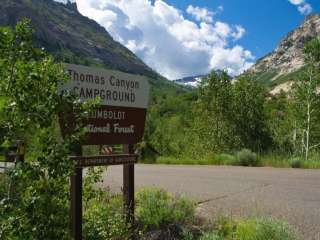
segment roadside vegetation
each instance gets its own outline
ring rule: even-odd
[[[272,153],[262,155],[258,155],[254,153],[247,149],[244,149],[240,151],[232,154],[223,154],[209,155],[197,158],[191,158],[187,156],[180,156],[176,157],[166,156],[161,156],[157,158],[155,163],[159,164],[182,165],[205,165],[228,166],[266,167],[287,168],[293,168],[316,169],[320,169],[320,156],[317,154],[313,154],[307,162],[302,158],[297,157],[293,157],[286,155],[282,154]]]

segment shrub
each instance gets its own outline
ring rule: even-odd
[[[216,221],[214,228],[215,232],[211,233],[204,234],[200,240],[212,240],[210,239],[219,240],[269,240],[295,240],[299,239],[296,232],[286,223],[272,218],[257,218],[245,220],[235,221],[229,218],[223,217]]]
[[[222,237],[225,238],[232,237],[236,229],[236,222],[229,217],[219,217],[215,223],[214,229],[215,228],[217,230],[217,234]]]
[[[237,163],[242,166],[258,166],[258,160],[257,155],[250,150],[248,149],[244,149],[240,151],[236,154]]]
[[[218,233],[213,232],[211,233],[207,233],[203,235],[200,239],[201,240],[224,240],[224,238],[218,235],[216,234]]]
[[[235,156],[228,154],[219,154],[214,156],[214,164],[231,165],[236,165],[236,161],[237,163]]]
[[[238,223],[236,231],[236,236],[237,236],[239,240],[255,240],[258,233],[257,225],[257,221],[255,219],[253,220],[248,220]]]
[[[195,204],[191,201],[183,197],[174,197],[167,192],[163,190],[155,189],[143,189],[137,193],[136,199],[137,203],[136,214],[138,221],[147,228],[159,228],[164,225],[171,224],[185,224],[193,222],[195,211]]]
[[[269,239],[276,240],[294,240],[298,239],[297,234],[293,230],[287,223],[277,220],[270,218],[262,218],[264,219],[259,219],[247,220],[239,223],[237,227],[236,235],[238,240],[271,240]]]
[[[102,182],[102,174],[104,169],[100,167],[87,168],[84,183],[83,194],[84,216],[84,222],[83,226],[85,239],[90,240],[100,240],[127,239],[130,233],[130,227],[125,220],[122,196],[113,194],[107,189],[95,188],[96,184]]]
[[[182,229],[181,238],[183,240],[193,240],[195,239],[194,235],[189,229],[185,228]]]
[[[88,112],[87,103],[83,104],[74,96],[67,93],[59,94],[58,87],[69,79],[61,64],[56,64],[52,57],[48,55],[41,49],[37,49],[33,44],[34,37],[30,21],[26,20],[18,23],[15,28],[5,27],[0,29],[0,37],[1,41],[0,48],[0,127],[1,131],[0,146],[7,147],[13,144],[18,140],[24,142],[25,148],[25,162],[17,164],[16,167],[5,173],[11,183],[10,194],[0,197],[0,239],[69,239],[70,235],[69,224],[69,178],[73,171],[75,165],[69,158],[72,143],[78,142],[83,134],[83,123],[82,119]],[[72,122],[73,130],[64,135],[64,141],[61,141],[61,137],[57,127],[57,116],[62,112],[69,112],[70,108],[75,115]]]
[[[8,192],[8,188],[9,182],[8,184],[8,179],[7,175],[3,174],[4,173],[0,173],[0,199],[1,199],[5,198]]]
[[[128,239],[130,233],[130,227],[126,222],[123,214],[122,201],[119,197],[114,196],[109,199],[96,199],[90,200],[84,212],[84,233],[85,239],[90,240],[105,240],[124,239]]]
[[[290,163],[291,167],[294,168],[301,168],[302,166],[302,162],[299,158],[295,158],[291,160]]]

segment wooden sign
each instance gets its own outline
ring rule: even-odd
[[[149,92],[150,87],[148,81],[145,77],[109,70],[100,69],[70,64],[65,64],[65,68],[70,76],[71,81],[60,87],[58,91],[69,91],[77,96],[82,102],[99,98],[101,105],[97,108],[92,110],[90,116],[84,120],[86,133],[85,144],[90,145],[117,144],[133,144],[139,142],[142,138],[144,130],[146,115],[146,110],[148,106]],[[62,131],[68,131],[68,129],[62,129]],[[69,113],[62,113],[63,116]]]
[[[101,166],[113,165],[132,164],[136,163],[138,158],[138,154],[119,154],[115,155],[108,155],[102,156],[104,155],[98,156],[71,156],[70,158],[76,162],[76,166],[79,167]]]

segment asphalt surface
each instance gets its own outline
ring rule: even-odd
[[[283,169],[263,168],[226,167],[204,166],[177,166],[155,165],[136,165],[135,172],[135,183],[136,189],[143,187],[156,187],[165,189],[176,194],[183,194],[195,200],[200,203],[197,210],[200,215],[212,219],[218,216],[225,215],[236,217],[253,217],[272,216],[286,221],[297,228],[303,236],[304,240],[320,240],[320,170]],[[121,191],[122,181],[122,166],[109,167],[104,177],[104,181],[103,185],[109,187],[114,191]]]

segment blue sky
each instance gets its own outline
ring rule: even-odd
[[[190,5],[198,6],[214,10],[221,6],[224,8],[223,12],[216,16],[216,18],[226,22],[241,24],[246,30],[246,35],[238,42],[251,51],[258,59],[274,49],[280,40],[290,31],[298,27],[305,18],[305,14],[301,14],[295,5],[291,4],[288,0],[167,0],[166,2],[175,6],[179,9],[186,9]],[[320,13],[320,0],[309,0],[308,3],[312,6],[313,12]]]
[[[147,64],[161,74],[169,79],[174,79],[208,73],[214,69],[224,69],[234,76],[239,74],[249,68],[259,58],[273,50],[281,39],[290,31],[297,27],[309,13],[320,11],[320,0],[68,0],[76,2],[80,13],[94,20],[104,27],[112,36],[116,40],[131,50]],[[67,0],[55,0],[62,2]]]

